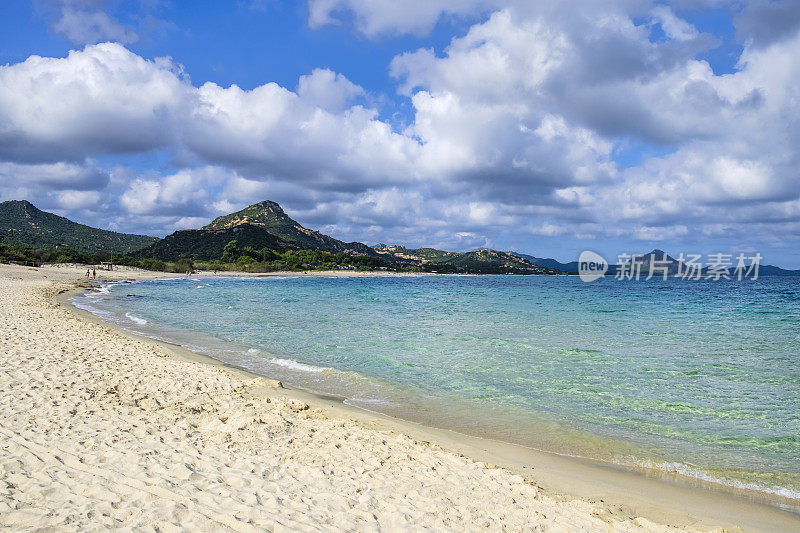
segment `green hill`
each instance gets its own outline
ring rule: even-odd
[[[377,245],[374,249],[380,256],[390,258],[401,264],[412,266],[420,266],[427,270],[436,270],[440,272],[456,272],[496,274],[501,273],[547,274],[556,272],[551,269],[535,266],[525,259],[511,253],[486,249],[480,249],[465,253],[449,252],[431,248],[410,249],[396,245],[391,246]]]
[[[130,253],[145,247],[160,239],[155,237],[120,233],[95,228],[74,222],[68,219],[39,209],[27,201],[7,201],[0,203],[0,243],[8,245],[24,245],[41,248],[49,248],[64,247],[91,253],[99,252]]]
[[[174,261],[180,258],[203,260],[222,259],[226,245],[235,240],[237,250],[249,247],[255,250],[267,250],[277,253],[282,253],[289,250],[315,250],[332,253],[345,253],[356,256],[378,256],[373,249],[361,243],[346,243],[313,230],[306,229],[287,215],[277,203],[270,201],[262,201],[237,212],[218,217],[209,224],[198,230],[186,230],[178,231],[139,251],[136,256],[159,259],[165,261]]]
[[[64,261],[95,262],[98,256],[85,255],[109,252],[130,256],[114,258],[124,263],[147,268],[171,268],[181,260],[216,261],[220,264],[237,264],[239,268],[255,263],[260,268],[368,268],[399,269],[482,274],[554,274],[553,270],[534,265],[524,258],[507,252],[483,249],[464,253],[450,252],[429,248],[408,249],[404,247],[379,245],[373,248],[358,242],[347,243],[302,226],[287,215],[276,202],[263,201],[231,214],[219,217],[201,229],[178,231],[164,238],[125,234],[89,227],[38,209],[27,201],[8,201],[0,204],[0,257],[12,261]],[[52,255],[53,248],[58,248],[58,256]]]
[[[305,228],[286,214],[278,203],[270,201],[262,201],[234,213],[219,217],[201,229],[206,231],[213,230],[227,230],[245,224],[262,228],[282,241],[300,249],[314,249],[333,253],[342,252],[358,255],[375,255],[375,251],[367,245],[357,242],[346,243],[316,231]]]
[[[180,230],[135,253],[139,257],[159,259],[163,261],[175,261],[179,259],[208,260],[221,259],[227,244],[235,240],[239,247],[251,247],[258,250],[265,248],[277,252],[281,252],[291,249],[297,249],[296,245],[282,241],[262,228],[248,223],[222,229]]]

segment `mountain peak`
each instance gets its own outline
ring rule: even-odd
[[[246,209],[261,208],[268,210],[276,211],[281,213],[285,213],[284,212],[280,205],[276,202],[269,200],[263,200],[246,208]]]
[[[209,224],[203,227],[204,230],[216,230],[227,229],[246,224],[250,224],[267,228],[273,228],[277,226],[290,226],[301,227],[298,223],[290,218],[284,211],[278,203],[269,200],[265,200],[260,202],[253,204],[239,211],[218,217]]]
[[[236,212],[218,217],[200,230],[176,232],[145,250],[154,257],[166,260],[174,260],[180,257],[186,257],[210,259],[221,257],[224,245],[235,239],[243,246],[250,246],[257,249],[268,248],[272,250],[283,251],[290,249],[311,249],[334,253],[341,252],[357,255],[376,255],[375,251],[363,244],[357,242],[347,243],[302,226],[286,214],[278,203],[266,200],[251,205]]]
[[[656,248],[649,253],[641,256],[641,258],[648,262],[651,257],[654,257],[656,261],[661,261],[665,260],[671,263],[676,263],[677,261],[663,250]]]
[[[26,200],[11,200],[9,201],[5,201],[0,204],[2,206],[6,209],[8,209],[32,214],[42,212],[37,207],[30,202]]]

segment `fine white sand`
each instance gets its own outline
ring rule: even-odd
[[[393,431],[380,431],[340,413],[321,409],[291,396],[275,382],[216,366],[179,358],[164,347],[126,335],[106,325],[90,322],[54,302],[56,294],[74,287],[83,270],[0,266],[0,526],[21,530],[46,529],[81,531],[117,527],[165,531],[352,530],[381,530],[640,531],[672,531],[677,529],[628,515],[619,516],[598,502],[565,498],[544,491],[515,473],[487,465]],[[131,277],[130,271],[113,275]]]

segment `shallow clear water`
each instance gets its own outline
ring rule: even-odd
[[[482,276],[478,277],[253,278],[179,279],[113,284],[90,296],[76,298],[76,303],[141,333],[180,343],[217,358],[310,390],[342,396],[350,404],[424,422],[555,451],[622,463],[643,465],[800,499],[800,278],[762,278],[755,282],[635,281],[602,280],[588,285],[573,277]]]

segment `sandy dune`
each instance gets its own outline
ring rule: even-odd
[[[165,531],[350,530],[435,530],[586,531],[674,531],[641,518],[618,520],[593,503],[553,497],[509,471],[491,467],[393,433],[374,431],[355,421],[337,417],[281,394],[268,379],[251,380],[223,368],[178,359],[153,343],[128,337],[106,326],[87,322],[53,302],[54,295],[73,286],[77,271],[0,266],[0,450],[0,525],[17,530],[46,528],[80,531],[117,527]]]

